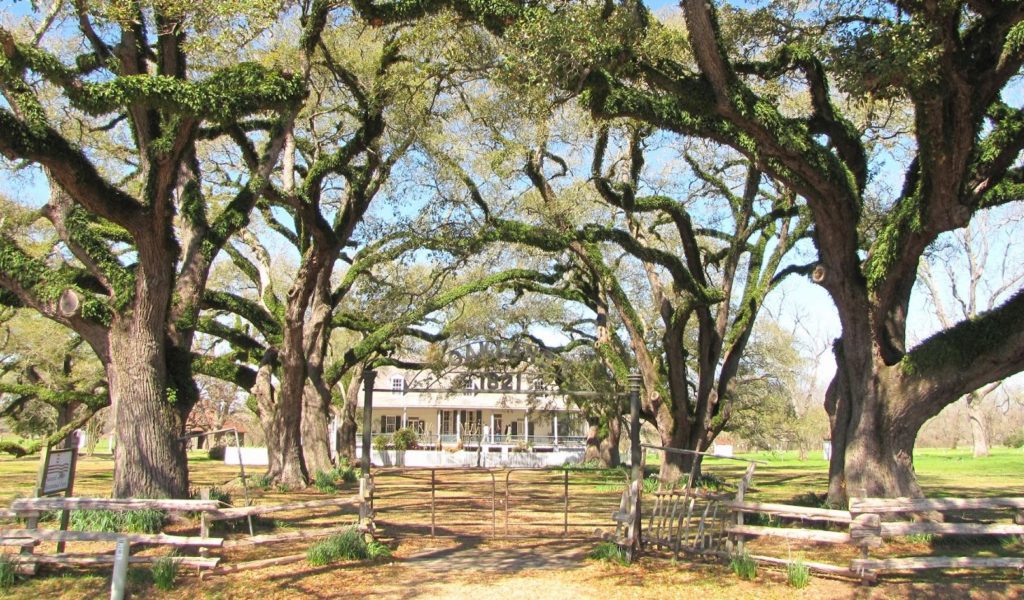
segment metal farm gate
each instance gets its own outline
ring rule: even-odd
[[[615,528],[610,516],[618,509],[623,489],[628,485],[628,472],[612,469],[498,469],[476,468],[397,468],[374,470],[373,508],[377,525],[392,536],[415,535],[505,538],[542,537],[592,537],[597,529]]]

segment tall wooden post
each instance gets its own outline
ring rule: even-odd
[[[631,536],[630,559],[634,560],[639,557],[642,544],[641,539],[641,494],[643,487],[643,476],[642,452],[640,436],[640,398],[641,378],[638,372],[632,371],[629,376],[629,389],[631,424],[630,435],[631,457],[631,476],[634,493],[633,522],[631,526]]]
[[[361,467],[362,477],[368,477],[370,472],[372,416],[372,401],[376,375],[376,371],[368,369],[363,372],[364,394],[363,419],[362,452]]]

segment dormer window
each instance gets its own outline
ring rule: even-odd
[[[391,377],[391,389],[393,393],[404,393],[405,389],[405,382],[404,378],[400,377]]]

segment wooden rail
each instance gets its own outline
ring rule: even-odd
[[[849,533],[823,530],[743,525],[733,525],[726,528],[726,533],[748,536],[762,536],[775,537],[820,543],[848,544],[852,541]]]
[[[220,504],[214,500],[181,500],[159,499],[119,499],[72,497],[66,498],[52,497],[26,498],[14,500],[11,505],[11,510],[18,514],[28,511],[77,510],[98,510],[127,511],[148,509],[175,512],[196,512],[216,510]]]
[[[853,520],[850,511],[837,510],[772,503],[733,501],[724,501],[721,506],[734,511],[748,513],[761,513],[779,517],[840,523],[848,524]]]
[[[871,558],[869,552],[882,546],[885,538],[922,534],[973,536],[1024,536],[1024,498],[1016,497],[990,498],[949,498],[927,499],[899,498],[851,498],[849,511],[744,501],[739,497],[720,504],[735,514],[734,524],[725,528],[726,533],[739,538],[761,536],[775,537],[812,542],[822,542],[853,545],[860,549],[862,557],[852,560],[848,568],[820,563],[804,563],[813,569],[838,574],[857,574],[865,582],[874,581],[878,572],[910,570],[982,568],[1009,568],[1024,569],[1024,557],[917,557]],[[1010,509],[1014,523],[976,523],[921,521],[891,521],[896,516],[942,512],[964,513],[972,511],[995,511]],[[846,525],[848,531],[837,531],[744,525],[741,516],[750,513],[758,513],[793,519],[830,522]],[[778,564],[788,562],[778,558],[754,556],[755,560]]]
[[[44,555],[34,554],[32,555],[12,555],[12,559],[19,563],[25,563],[66,565],[112,565],[115,558],[113,554],[64,554]],[[180,565],[202,568],[214,568],[219,562],[220,558],[210,558],[179,556],[130,556],[127,561],[131,564],[150,564],[162,559],[168,559]]]
[[[1024,497],[1001,497],[999,498],[931,498],[925,499],[903,498],[850,498],[849,505],[851,513],[902,513],[967,510],[993,510],[1005,508],[1013,508],[1019,510],[1024,510]]]
[[[206,515],[212,521],[217,521],[235,519],[278,512],[316,508],[331,507],[358,506],[360,502],[359,496],[353,496],[348,498],[335,498],[282,504],[266,505],[257,505],[233,508],[206,510]]]
[[[221,547],[225,541],[221,538],[177,536],[162,534],[150,534],[102,532],[69,531],[30,529],[0,530],[0,535],[7,539],[11,538],[53,542],[78,542],[82,541],[95,542],[115,542],[121,538],[125,538],[131,543],[136,543],[184,547],[189,546],[212,547]]]
[[[908,557],[873,559],[868,556],[869,549],[881,546],[883,538],[922,534],[970,536],[1024,536],[1024,498],[1016,497],[997,498],[949,498],[927,499],[901,498],[850,498],[850,510],[854,518],[850,531],[851,535],[862,550],[862,557],[851,562],[851,569],[867,577],[879,572],[909,570],[977,568],[1011,568],[1024,569],[1024,557]],[[973,523],[922,521],[882,521],[895,515],[940,512],[994,511],[1012,509],[1014,523]]]

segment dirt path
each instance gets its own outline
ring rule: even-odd
[[[586,567],[585,559],[589,545],[575,540],[525,540],[513,546],[507,542],[499,546],[484,543],[482,539],[463,539],[458,546],[439,548],[426,548],[408,557],[403,564],[409,567],[431,570],[447,570],[515,573],[526,570],[572,570]]]

